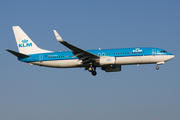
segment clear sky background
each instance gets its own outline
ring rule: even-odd
[[[27,1],[23,0],[0,0],[0,65],[0,120],[121,120],[180,120],[180,67],[179,63],[180,59],[180,0],[85,0],[31,0]],[[138,66],[134,65],[126,66],[122,66],[122,72],[107,73],[97,68],[98,73],[96,78],[82,68],[63,69],[59,68],[49,68],[29,65],[18,61],[16,57],[4,50],[9,49],[18,51],[13,32],[11,26],[20,26],[35,43],[41,48],[54,51],[65,51],[70,50],[57,42],[53,32],[55,28],[63,39],[74,45],[86,50],[102,48],[106,49],[111,48],[142,47],[155,47],[164,49],[175,55],[175,58],[160,66],[158,72],[155,68],[156,64]]]

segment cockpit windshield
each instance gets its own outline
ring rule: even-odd
[[[166,53],[168,51],[161,51],[162,53]]]

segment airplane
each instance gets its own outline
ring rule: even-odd
[[[100,48],[96,50],[84,50],[73,45],[63,40],[56,30],[53,30],[56,38],[58,42],[70,49],[72,51],[56,52],[42,49],[37,46],[27,35],[19,26],[12,26],[19,52],[14,51],[9,49],[5,49],[14,55],[18,58],[18,60],[23,62],[28,63],[31,65],[36,65],[48,67],[59,68],[71,68],[82,67],[89,71],[95,77],[97,73],[95,68],[99,67],[106,72],[116,72],[121,71],[121,67],[122,65],[145,64],[156,64],[156,70],[160,69],[158,65],[163,64],[167,61],[175,57],[174,56],[173,54],[168,52],[163,49],[151,47],[139,47],[129,48],[107,49],[100,49]]]

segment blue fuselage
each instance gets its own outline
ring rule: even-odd
[[[110,49],[91,50],[86,50],[89,52],[98,56],[103,57],[114,57],[118,60],[118,59],[121,60],[121,61],[117,61],[116,60],[116,64],[145,64],[151,63],[155,63],[169,60],[174,55],[162,49],[156,48],[143,48],[140,47],[136,48],[128,48]],[[41,63],[40,65],[44,66],[46,66],[46,61],[50,62],[57,61],[61,64],[60,61],[69,61],[74,60],[79,61],[79,59],[73,55],[72,51],[65,51],[63,52],[53,52],[38,54],[31,54],[30,57],[24,58],[19,58],[20,61],[30,63],[39,65]],[[48,67],[61,67],[61,65],[60,66],[56,65],[59,63],[52,64],[52,62],[51,64],[47,64]],[[133,59],[130,60],[130,62],[126,62],[127,60],[122,58],[133,58],[139,59],[139,63],[138,62],[137,60],[133,61]],[[81,64],[79,63],[75,63],[72,67],[76,67],[81,66]],[[153,57],[157,56],[155,57],[159,56],[159,58],[155,60],[153,60]],[[66,67],[66,65],[62,65],[62,67]],[[147,58],[148,55],[151,58]],[[68,65],[67,66],[67,67],[71,67]],[[146,57],[145,59],[142,57]],[[121,63],[122,60],[124,61]],[[44,61],[45,64],[43,64]],[[160,57],[161,55],[161,59]],[[168,56],[170,57],[167,57]],[[166,58],[163,58],[164,57]],[[143,60],[140,60],[141,59]]]

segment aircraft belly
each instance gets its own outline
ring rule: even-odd
[[[122,65],[125,64],[123,65],[132,64],[142,64],[155,63],[170,60],[168,59],[172,59],[172,56],[170,57],[166,55],[156,55],[152,56],[142,56],[128,57],[116,57],[116,64],[120,64]]]
[[[132,64],[134,61],[133,57],[116,57],[116,64]]]
[[[150,61],[151,63],[155,63],[164,61],[165,56],[160,55],[156,55],[154,56],[150,56]]]
[[[143,56],[137,56],[133,57],[117,57],[116,60],[116,64],[122,64],[120,65],[127,64],[137,64],[142,63],[148,61],[148,59],[146,58],[141,57]]]
[[[65,68],[78,67],[80,64],[81,66],[81,61],[75,60],[57,60],[55,61],[49,61],[35,62],[31,62],[30,64],[38,65],[43,66],[50,67],[61,68]]]
[[[132,57],[117,57],[116,60],[116,64],[120,64],[122,65],[125,64],[123,65],[132,64],[145,64],[150,62],[150,60],[149,56],[134,56]]]
[[[50,67],[56,67],[55,64],[55,62],[49,61],[43,61],[41,62],[31,62],[30,64],[43,66]]]
[[[73,67],[77,67],[82,64],[80,63],[83,61],[80,61],[76,59],[77,60],[61,60],[57,61],[56,65],[58,66],[56,67],[68,68]]]

